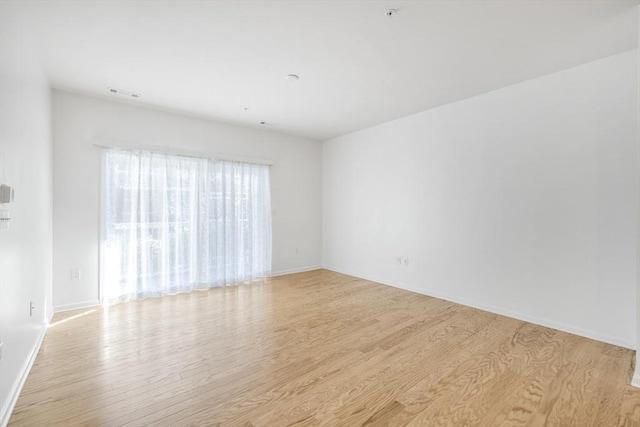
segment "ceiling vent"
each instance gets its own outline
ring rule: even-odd
[[[136,98],[140,98],[140,94],[121,90],[109,87],[108,89],[111,93],[129,97]]]

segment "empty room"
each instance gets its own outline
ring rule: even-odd
[[[639,2],[635,0],[386,0],[0,0],[0,426],[640,426],[640,367],[635,357],[640,341],[640,213]]]

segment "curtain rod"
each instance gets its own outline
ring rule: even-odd
[[[121,143],[109,141],[101,138],[93,138],[93,146],[102,149],[116,148],[114,149],[130,150],[149,151],[164,154],[169,154],[190,157],[205,158],[223,161],[231,161],[258,164],[272,166],[275,162],[268,160],[249,157],[216,154],[209,152],[171,147]]]

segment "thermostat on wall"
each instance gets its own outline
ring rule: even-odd
[[[4,184],[0,185],[0,204],[4,204],[13,202],[14,198],[14,189],[11,187]]]

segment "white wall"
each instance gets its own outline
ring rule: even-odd
[[[9,230],[0,230],[0,339],[2,343],[2,359],[0,363],[0,426],[6,423],[33,356],[37,349],[51,313],[51,264],[52,244],[50,107],[48,83],[37,60],[38,54],[28,33],[28,23],[15,9],[13,3],[1,2],[0,10],[0,183],[15,187],[15,202],[1,207],[9,210],[12,217]],[[35,302],[34,317],[29,316],[29,301]]]
[[[244,157],[267,159],[272,161],[272,206],[275,211],[273,219],[273,274],[320,267],[321,261],[321,146],[319,142],[267,131],[249,129],[132,105],[58,91],[53,91],[53,193],[54,243],[53,272],[54,304],[57,310],[96,303],[98,299],[98,288],[100,181],[101,158],[99,149],[93,146],[96,138],[132,145],[169,147]],[[81,280],[71,280],[70,269],[81,268]]]
[[[637,54],[634,50],[326,141],[323,146],[323,265],[329,269],[344,272],[633,348],[636,343],[636,287],[638,199],[638,155]],[[395,256],[408,256],[409,266],[396,266]]]
[[[636,387],[640,388],[640,262],[637,271],[637,293],[636,297],[637,301],[636,315],[637,321],[637,332],[636,361],[634,374],[632,378],[631,384]],[[638,5],[636,10],[638,23],[638,44],[640,47],[640,5]],[[637,230],[638,238],[638,255],[640,258],[640,223],[639,221],[639,226]],[[637,101],[640,111],[640,87],[638,87],[637,96]],[[640,64],[640,49],[637,50],[638,60]],[[640,67],[639,66],[637,77],[640,82]],[[638,143],[640,147],[640,131],[637,136],[638,138]],[[640,193],[640,179],[637,191]],[[640,164],[640,151],[639,154],[639,166]],[[640,216],[637,220],[640,220]]]

